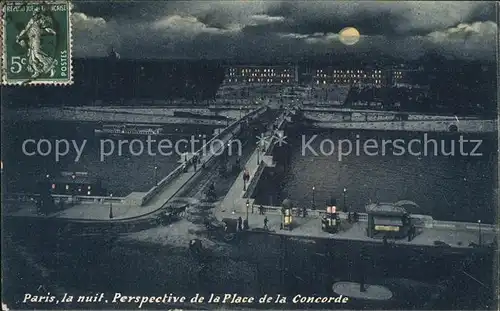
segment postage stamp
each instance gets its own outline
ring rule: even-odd
[[[3,85],[31,85],[42,84],[63,85],[72,84],[72,73],[71,50],[72,46],[71,35],[71,23],[70,18],[71,6],[69,1],[55,1],[47,2],[30,0],[32,1],[6,1],[2,6],[2,43],[3,47],[1,80]]]

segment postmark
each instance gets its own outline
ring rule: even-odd
[[[49,2],[30,0],[32,1],[7,1],[2,4],[2,43],[3,47],[1,80],[3,85],[37,85],[41,84],[58,85],[65,85],[72,84],[72,71],[71,50],[72,46],[71,33],[71,6],[69,1],[53,1]]]

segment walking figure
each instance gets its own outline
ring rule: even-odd
[[[246,187],[250,177],[250,175],[246,168],[245,168],[243,176],[243,180],[244,184],[243,183],[244,189],[242,190],[246,191],[247,190]]]
[[[259,213],[260,215],[264,215],[264,208],[261,204],[259,207]]]
[[[242,221],[241,215],[238,219],[238,231],[243,231],[242,225],[243,219]]]
[[[269,230],[268,225],[268,220],[267,215],[264,220],[264,228],[265,230]]]

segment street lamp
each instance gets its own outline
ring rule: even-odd
[[[346,193],[347,189],[345,187],[343,190],[343,202],[344,212],[347,212],[346,199]]]
[[[154,166],[154,174],[155,186],[159,185],[158,184],[157,178],[157,174],[158,166]]]
[[[112,219],[113,217],[112,202],[113,201],[111,200],[110,201],[110,205],[109,214],[109,218]],[[112,198],[113,194],[111,192],[110,195],[110,199],[111,199],[113,199]]]
[[[480,247],[482,245],[482,241],[481,226],[481,220],[476,221],[478,222],[478,241]]]
[[[249,218],[249,206],[250,204],[249,199],[247,199],[246,204],[246,218],[247,222]]]
[[[315,186],[313,186],[312,189],[312,209],[315,209]]]
[[[261,143],[260,139],[257,143],[257,165],[261,164],[260,163],[260,153],[261,147]]]

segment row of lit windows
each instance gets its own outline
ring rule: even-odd
[[[351,74],[362,74],[366,72],[363,70],[333,70],[333,73],[344,74],[344,73]],[[374,70],[370,71],[366,71],[368,72],[372,72],[375,74],[380,74],[383,72],[380,70]],[[316,70],[317,75],[321,76],[321,75],[323,72],[323,70],[319,69],[321,70]]]
[[[91,193],[91,186],[88,186],[87,188],[88,192],[87,190],[87,195],[90,195]],[[55,190],[56,188],[56,184],[52,184],[51,186],[52,190]],[[66,185],[65,188],[66,191],[70,190],[70,185]],[[82,190],[81,186],[79,189],[78,187],[78,191],[81,192]]]
[[[349,84],[354,83],[361,83],[363,82],[359,80],[355,80],[343,79],[345,80],[339,79],[335,79],[334,78],[333,83]],[[325,80],[319,81],[321,80],[316,80],[316,84],[326,84],[329,83]],[[376,84],[381,84],[382,82],[382,80],[374,80],[373,83]]]
[[[267,83],[273,82],[278,83],[278,80],[279,79],[260,79],[262,78],[254,79],[251,78],[247,79],[239,80],[242,82],[264,82],[262,83],[269,82]],[[290,83],[290,81],[289,79],[285,80],[281,79],[279,81],[281,83]],[[234,82],[238,82],[238,79],[228,79],[229,84],[230,83]]]
[[[344,74],[333,74],[333,77],[336,78],[367,78],[367,75],[365,74],[362,75],[358,74],[352,74],[348,75]],[[373,74],[369,77],[374,78],[382,78],[382,76],[381,75],[377,75]]]
[[[52,184],[52,188],[51,186],[52,189],[56,189],[56,184]],[[67,190],[69,190],[70,186],[68,185],[66,185],[65,188]],[[87,189],[90,190],[91,190],[91,186],[88,186]]]
[[[382,75],[377,75],[373,74],[370,76],[365,75],[367,74],[332,74],[333,78],[375,78],[381,79],[382,77]],[[331,76],[324,74],[319,74],[321,75],[317,75],[316,78],[328,78]]]
[[[267,74],[257,73],[258,74],[254,73],[250,74],[243,74],[240,76],[246,77],[244,76],[256,77],[265,78],[272,77],[276,77],[289,78],[292,76],[289,74],[277,74],[273,73]],[[235,76],[235,75],[231,73],[230,76]]]
[[[275,68],[277,69],[271,68],[246,68],[242,69],[238,68],[230,68],[230,72],[234,72],[238,69],[238,71],[245,72],[262,72],[271,73],[276,71],[289,72],[291,71],[291,69],[285,68]]]
[[[254,71],[242,71],[238,74],[245,75],[252,75],[256,74],[261,75],[278,75],[289,74],[289,71],[283,70],[279,71],[275,71],[271,72],[272,71],[266,71],[262,72],[257,70],[252,70]],[[229,73],[234,75],[234,72]]]

